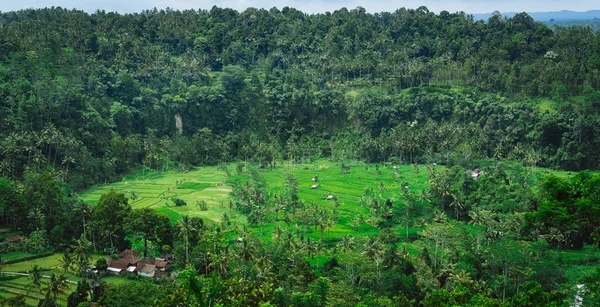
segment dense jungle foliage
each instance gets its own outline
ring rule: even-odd
[[[51,171],[77,189],[116,179],[142,164],[153,169],[206,164],[238,159],[269,162],[276,158],[299,160],[303,155],[381,161],[392,157],[405,162],[449,162],[449,155],[460,148],[482,158],[528,157],[542,166],[571,170],[590,169],[598,167],[600,91],[600,36],[587,28],[571,27],[554,32],[523,13],[506,20],[498,15],[477,23],[466,13],[430,13],[424,6],[416,10],[400,9],[392,13],[369,14],[360,8],[310,16],[292,8],[237,11],[215,7],[208,11],[150,11],[128,15],[100,12],[90,15],[58,8],[9,12],[0,15],[0,104],[1,175],[20,179],[25,171]]]
[[[59,266],[65,270],[43,283],[36,268],[29,272],[34,288],[47,296],[37,297],[40,306],[53,306],[66,288],[66,274],[72,271],[81,282],[66,300],[68,306],[86,306],[92,301],[109,306],[567,306],[580,299],[590,306],[599,303],[600,271],[590,269],[600,261],[600,176],[596,172],[600,159],[600,34],[587,27],[570,26],[552,29],[523,13],[507,19],[497,14],[483,22],[463,13],[431,13],[424,7],[371,14],[360,8],[310,15],[291,8],[233,10],[214,7],[209,10],[153,10],[124,15],[100,11],[93,14],[57,8],[0,13],[0,228],[25,236],[19,246],[25,253],[65,252]],[[230,221],[227,214],[217,223],[185,215],[175,222],[151,208],[131,208],[138,194],[110,190],[94,204],[85,203],[76,193],[97,184],[119,181],[132,172],[147,174],[215,165],[232,179],[231,161],[242,161],[237,170],[240,181],[230,180],[229,210],[247,220],[243,225]],[[339,174],[393,172],[394,180],[363,189],[356,221],[335,212],[343,203],[332,197],[334,210],[299,198],[298,179],[287,171],[282,182],[266,182],[266,171],[286,171],[282,163],[307,165],[318,158],[340,163]],[[92,254],[116,255],[137,240],[143,243],[143,253],[173,254],[177,278],[157,282],[132,278],[126,287],[91,278]],[[423,188],[416,191],[409,176],[401,181],[392,166],[413,165],[415,174],[428,173]],[[354,224],[343,237],[323,238],[336,225]],[[0,297],[0,305],[22,306],[25,296]],[[575,172],[542,176],[539,167]],[[192,206],[181,199],[172,199],[177,207]],[[108,264],[99,259],[96,266],[102,274]],[[578,275],[569,267],[579,267],[587,273]],[[393,197],[382,197],[394,185]],[[0,271],[7,266],[0,257]],[[361,234],[362,224],[370,230]]]

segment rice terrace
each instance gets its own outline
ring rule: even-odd
[[[416,2],[406,9],[391,1],[296,1],[297,8],[259,3],[255,0],[213,3],[188,1],[21,1],[0,1],[0,307],[149,307],[456,307],[600,306],[600,12],[592,1],[429,1],[430,8]],[[529,7],[557,10],[549,12],[519,12]]]
[[[340,164],[324,160],[308,164],[291,164],[286,162],[274,169],[266,168],[260,172],[267,185],[270,196],[282,193],[285,189],[284,185],[286,173],[295,177],[298,183],[298,197],[306,203],[314,206],[313,211],[319,208],[330,210],[337,206],[339,220],[328,228],[328,237],[339,237],[352,232],[356,228],[369,233],[375,229],[367,224],[368,206],[360,204],[366,194],[374,194],[385,200],[398,198],[404,183],[413,193],[418,193],[424,189],[428,180],[426,167],[422,165],[405,165],[399,166],[358,163],[350,163],[348,172],[341,169]],[[152,208],[161,213],[167,214],[173,223],[179,220],[182,215],[197,216],[213,222],[221,222],[225,213],[239,221],[246,222],[246,217],[236,213],[229,208],[230,196],[233,183],[246,182],[250,179],[247,168],[256,167],[249,164],[239,174],[235,168],[246,163],[241,162],[212,167],[202,167],[195,170],[184,172],[152,173],[144,175],[140,173],[127,177],[121,182],[99,186],[83,192],[79,195],[88,202],[93,204],[105,193],[111,189],[129,196],[133,208]],[[272,232],[275,225],[284,226],[283,214],[272,214],[264,230]],[[178,207],[170,198],[178,198],[186,201],[187,205]],[[207,202],[207,210],[202,210],[197,204],[202,201]],[[357,225],[354,219],[358,216],[364,216],[362,223]],[[335,199],[327,200],[330,195]],[[318,181],[312,181],[316,175]],[[313,189],[314,184],[319,188]]]

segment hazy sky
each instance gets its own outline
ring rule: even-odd
[[[342,7],[350,9],[361,6],[371,13],[386,11],[392,12],[401,7],[414,8],[424,5],[428,7],[430,11],[437,12],[444,10],[451,12],[462,11],[469,13],[487,13],[496,10],[503,12],[539,12],[565,10],[582,11],[600,9],[600,5],[597,0],[506,0],[502,1],[484,0],[426,0],[418,1],[396,0],[283,0],[276,1],[260,0],[173,0],[169,1],[161,0],[0,0],[0,11],[4,12],[28,8],[37,8],[57,6],[80,9],[91,13],[98,9],[123,13],[137,12],[155,7],[160,9],[168,7],[181,10],[186,9],[209,9],[214,5],[221,7],[229,7],[241,11],[249,7],[270,9],[275,6],[281,9],[286,6],[293,7],[307,13],[332,12]]]

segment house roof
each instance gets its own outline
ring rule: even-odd
[[[107,261],[108,263],[109,268],[117,268],[122,270],[127,268],[130,264],[129,260],[127,259],[120,259],[118,260],[111,260]]]
[[[13,243],[20,241],[24,239],[24,236],[16,234],[16,235],[9,236],[5,238],[5,241]]]
[[[140,271],[144,266],[148,264],[152,264],[152,266],[155,262],[155,260],[150,258],[142,258],[137,261],[135,265],[137,266],[137,270]]]
[[[129,249],[124,251],[119,254],[120,258],[137,258],[139,257],[139,253],[135,251]]]
[[[107,270],[111,272],[119,273],[123,270],[121,269],[112,267],[108,267]]]
[[[166,268],[166,267],[168,263],[166,260],[162,260],[156,259],[154,263],[155,266],[162,269],[162,268]]]
[[[145,264],[140,271],[140,269],[138,269],[138,272],[143,273],[151,273],[155,271],[156,267],[155,265],[147,264]]]

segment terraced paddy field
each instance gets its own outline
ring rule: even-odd
[[[173,224],[183,215],[198,216],[211,221],[219,221],[228,210],[226,204],[231,188],[226,182],[226,173],[214,167],[204,167],[188,172],[181,172],[173,171],[161,173],[155,172],[136,173],[126,177],[123,181],[104,185],[100,185],[81,193],[82,198],[91,204],[95,204],[103,194],[112,190],[123,193],[127,196],[136,195],[130,202],[133,208],[152,208],[169,216]],[[188,205],[178,207],[169,199],[173,197],[185,200]],[[203,211],[196,203],[202,200],[207,203],[207,210]],[[241,217],[237,217],[241,221],[246,221]]]
[[[267,192],[269,198],[283,192],[286,173],[293,175],[299,182],[298,197],[307,204],[328,210],[333,210],[333,201],[325,199],[330,195],[337,197],[340,205],[337,209],[340,217],[327,230],[324,239],[335,239],[352,232],[362,235],[370,235],[376,230],[366,223],[358,226],[352,224],[352,219],[361,214],[368,214],[369,209],[361,204],[361,198],[368,189],[376,198],[397,200],[402,186],[407,185],[415,194],[427,186],[428,176],[425,166],[419,165],[378,165],[359,162],[345,162],[349,169],[343,171],[340,163],[321,160],[308,164],[295,164],[281,163],[273,169],[268,168],[261,171],[260,176],[264,178],[268,187]],[[133,208],[149,207],[168,215],[174,224],[182,215],[197,216],[213,222],[220,221],[226,212],[233,220],[245,222],[247,217],[230,210],[228,206],[230,193],[234,184],[247,182],[250,178],[248,167],[244,167],[241,172],[237,171],[239,163],[229,163],[227,174],[222,167],[202,167],[188,172],[136,173],[120,182],[98,186],[81,193],[82,198],[92,204],[96,203],[103,194],[111,190],[129,195],[134,193],[139,197],[131,202]],[[271,214],[263,225],[251,227],[267,239],[277,226],[291,229],[296,227],[296,222],[286,223],[281,220],[282,215],[276,216]],[[169,198],[176,197],[187,201],[187,206],[176,207]],[[314,229],[303,228],[309,237],[320,238],[320,234]],[[195,204],[200,201],[205,201],[208,209],[203,211]],[[318,189],[312,189],[314,176],[318,176]],[[410,229],[411,234],[415,235],[418,229]]]
[[[59,274],[63,270],[59,267],[62,256],[61,252],[52,255],[32,260],[23,261],[3,266],[2,273],[0,276],[0,297],[13,297],[24,294],[27,306],[38,306],[38,298],[43,299],[46,293],[44,289],[45,285],[49,280],[49,276],[54,273]],[[68,283],[70,288],[65,290],[65,294],[60,295],[57,300],[59,306],[66,306],[67,302],[67,297],[71,292],[75,291],[77,287],[74,283],[79,281],[80,277],[71,272],[67,275],[67,279],[73,283]],[[34,265],[39,266],[43,276],[41,290],[33,287],[31,279],[25,275],[33,269]],[[124,286],[136,282],[136,279],[132,279],[122,276],[115,276],[109,275],[101,278],[109,284]],[[99,258],[107,256],[92,255],[90,260],[93,264]],[[3,260],[5,255],[8,255],[3,253]]]
[[[418,165],[366,164],[362,162],[344,162],[348,169],[342,170],[341,163],[325,160],[319,160],[304,164],[292,164],[280,161],[275,168],[267,168],[258,172],[267,184],[266,198],[271,198],[284,191],[286,173],[290,174],[298,180],[298,196],[306,205],[329,211],[333,210],[333,201],[325,199],[330,195],[339,199],[338,217],[326,231],[323,237],[325,241],[335,240],[348,234],[363,236],[375,234],[376,229],[367,223],[357,224],[352,220],[361,215],[367,216],[369,211],[362,198],[366,192],[382,201],[388,199],[394,202],[399,201],[402,186],[407,186],[413,193],[418,193],[428,186],[428,172],[426,166]],[[133,208],[153,208],[157,211],[168,215],[173,224],[183,215],[198,216],[210,223],[221,221],[225,213],[234,221],[246,223],[247,217],[229,209],[230,192],[235,184],[243,184],[250,180],[249,165],[242,163],[228,163],[225,168],[214,166],[202,167],[186,172],[175,171],[134,173],[120,182],[97,186],[81,193],[82,198],[92,204],[96,203],[102,195],[112,189],[128,196],[137,195],[130,202]],[[264,224],[250,227],[264,239],[270,238],[277,226],[282,228],[304,233],[314,239],[321,239],[321,232],[313,227],[304,227],[294,220],[283,222],[283,213],[276,214],[269,213]],[[178,207],[171,201],[172,196],[186,201],[187,205]],[[409,229],[409,236],[416,236],[420,228],[413,227]],[[405,229],[399,224],[395,230],[404,237]],[[207,203],[207,209],[202,211],[198,204],[201,200]],[[539,176],[549,173],[547,169],[536,169]],[[569,172],[551,172],[559,176],[568,176]],[[444,166],[429,166],[440,171]],[[318,177],[318,183],[311,181],[314,176]],[[318,184],[318,188],[312,189],[313,184]]]
[[[12,297],[21,295],[25,295],[25,303],[29,306],[38,306],[38,299],[43,299],[46,293],[44,289],[45,283],[50,280],[47,278],[43,278],[41,289],[39,289],[32,285],[32,281],[26,276],[22,276],[2,274],[0,277],[0,296],[5,297]],[[66,306],[67,302],[67,296],[72,292],[76,290],[77,286],[74,284],[68,284],[70,289],[65,289],[65,294],[59,295],[57,298],[57,302],[59,306]]]

